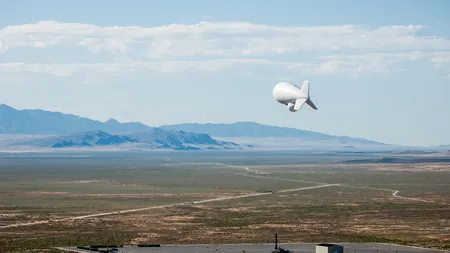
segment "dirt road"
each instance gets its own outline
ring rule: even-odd
[[[118,215],[128,213],[146,211],[156,209],[168,208],[177,206],[198,204],[222,201],[245,198],[255,197],[280,193],[299,191],[321,188],[328,187],[342,187],[361,188],[392,192],[392,196],[406,200],[449,205],[445,203],[438,203],[431,201],[415,198],[410,198],[397,195],[400,192],[397,190],[382,188],[367,187],[342,184],[332,184],[324,182],[309,181],[290,179],[275,177],[257,175],[261,173],[261,172],[255,169],[249,169],[248,167],[231,165],[219,163],[214,163],[215,165],[219,165],[227,167],[242,169],[248,173],[236,173],[239,175],[255,178],[296,182],[318,184],[315,186],[304,187],[298,188],[281,190],[272,192],[256,193],[242,195],[238,196],[214,198],[196,201],[175,203],[171,204],[132,209],[118,211],[99,213],[81,216],[75,216],[66,218],[22,223],[11,224],[11,225],[0,226],[0,229],[43,224],[51,222],[55,222],[73,220],[78,220],[97,217],[113,215]]]

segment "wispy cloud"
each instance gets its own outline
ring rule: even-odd
[[[84,63],[68,64],[54,64],[32,63],[0,63],[0,68],[5,73],[30,72],[54,75],[59,76],[70,76],[77,72],[82,72],[87,71],[108,73],[144,71],[167,72],[167,73],[185,71],[213,71],[222,70],[228,68],[235,68],[239,69],[246,66],[262,66],[279,67],[287,69],[298,69],[304,67],[306,64],[299,62],[273,61],[262,59],[249,59],[230,58],[226,59],[205,60],[189,61],[118,61],[103,63],[96,63],[88,64]]]
[[[30,72],[47,74],[64,77],[80,72],[111,73],[143,71],[169,72],[192,71],[215,71],[230,68],[241,68],[245,70],[256,66],[268,66],[284,70],[316,75],[341,73],[353,76],[357,76],[363,73],[372,73],[389,72],[398,64],[405,61],[428,60],[436,67],[448,67],[450,62],[450,40],[431,36],[421,36],[417,33],[427,27],[420,25],[388,26],[371,29],[355,25],[306,27],[300,26],[290,26],[286,27],[263,25],[240,22],[201,22],[193,25],[175,24],[153,27],[125,26],[114,26],[106,27],[89,24],[75,23],[63,23],[55,21],[42,21],[38,23],[8,26],[0,30],[0,54],[15,48],[51,48],[55,46],[71,46],[86,48],[93,53],[108,52],[115,56],[116,61],[101,63],[91,63],[53,64],[24,62],[14,63],[0,63],[0,72],[5,73]],[[291,56],[297,53],[311,53],[315,56],[299,61],[277,61],[273,56]]]
[[[344,55],[336,55],[320,56],[319,59],[327,60],[322,64],[327,65],[335,65],[340,63],[349,66],[357,67],[358,71],[356,72],[363,72],[369,70],[373,72],[390,72],[392,67],[395,67],[396,65],[406,61],[411,61],[426,60],[434,63],[434,67],[437,68],[443,67],[445,70],[450,72],[450,51],[436,52],[412,51],[407,53],[375,53]],[[339,69],[345,69],[344,67]]]
[[[259,56],[273,54],[283,54],[299,52],[333,52],[350,49],[375,51],[396,50],[417,50],[432,49],[437,50],[450,49],[450,41],[438,37],[420,36],[416,33],[426,27],[419,25],[397,26],[389,26],[370,29],[354,25],[305,27],[299,26],[284,27],[254,24],[241,22],[201,22],[193,25],[175,24],[153,27],[125,26],[117,26],[105,27],[88,24],[76,23],[62,23],[55,21],[42,21],[36,23],[10,26],[4,27],[0,32],[0,51],[4,52],[12,48],[23,47],[43,48],[58,45],[73,45],[86,47],[93,52],[106,51],[117,53],[137,52],[141,53],[145,52],[148,57],[160,59],[170,57],[179,58],[193,56],[237,57],[244,56]]]
[[[124,60],[100,63],[82,63],[60,64],[30,63],[21,62],[17,63],[0,63],[0,70],[4,73],[11,73],[28,72],[53,75],[62,77],[69,76],[83,72],[100,73],[129,73],[142,71],[149,72],[157,72],[168,73],[188,71],[210,72],[229,69],[233,69],[241,71],[251,71],[253,67],[261,71],[260,67],[267,67],[279,71],[291,71],[304,74],[313,75],[336,74],[345,74],[356,77],[364,73],[385,73],[390,72],[397,66],[406,61],[427,60],[434,64],[434,67],[446,67],[450,72],[450,52],[427,52],[415,51],[408,53],[375,53],[351,55],[335,55],[319,56],[309,61],[281,61],[252,58],[231,58],[208,60],[158,60],[154,61]]]

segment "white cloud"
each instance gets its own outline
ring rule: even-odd
[[[450,52],[445,51],[443,52],[433,52],[413,51],[408,53],[372,53],[352,55],[338,55],[320,56],[319,59],[326,60],[322,65],[324,66],[319,70],[329,70],[330,74],[334,69],[343,70],[347,68],[331,68],[332,66],[341,65],[345,65],[349,67],[357,68],[359,72],[370,70],[372,72],[390,72],[395,65],[407,61],[427,60],[435,64],[434,67],[437,68],[443,67],[448,71],[450,71],[450,62]]]
[[[231,59],[222,59],[198,61],[120,61],[103,63],[83,64],[48,64],[36,63],[32,64],[28,63],[0,63],[0,72],[6,73],[30,72],[60,76],[70,76],[77,72],[118,73],[123,73],[139,71],[144,71],[167,72],[167,73],[183,71],[216,71],[231,67],[236,67],[240,68],[242,65],[251,66],[262,66],[280,67],[290,69],[300,68],[305,64],[297,62],[272,61],[261,59],[240,59],[235,58]]]
[[[80,64],[43,64],[37,63],[33,64],[23,63],[0,63],[0,73],[4,74],[7,73],[31,72],[38,73],[43,73],[62,77],[67,76],[71,76],[75,72],[79,71]]]
[[[194,56],[236,57],[247,56],[259,56],[271,54],[286,54],[298,52],[333,52],[341,50],[359,50],[378,51],[401,50],[450,50],[450,41],[439,37],[420,36],[416,33],[426,27],[420,25],[394,26],[381,27],[374,29],[369,29],[354,25],[306,27],[298,26],[290,26],[286,27],[263,25],[240,22],[201,22],[193,25],[175,24],[154,27],[120,26],[105,27],[88,24],[74,23],[62,23],[55,21],[42,21],[38,23],[8,26],[0,30],[0,52],[4,52],[12,48],[23,47],[41,48],[56,45],[73,45],[86,47],[95,53],[103,50],[118,54],[134,53],[157,59],[164,59],[170,57],[180,58]]]
[[[66,77],[79,73],[123,73],[139,71],[152,71],[169,73],[183,71],[216,71],[234,67],[251,74],[253,67],[269,66],[274,69],[312,75],[343,74],[354,76],[370,73],[384,73],[395,71],[400,63],[407,61],[428,60],[437,68],[446,68],[450,71],[450,40],[438,37],[420,36],[416,33],[426,28],[420,25],[396,26],[387,26],[370,29],[354,25],[306,27],[300,26],[289,26],[285,27],[253,24],[241,22],[202,22],[192,25],[176,24],[154,27],[122,26],[104,27],[90,24],[72,23],[62,23],[54,21],[43,21],[31,24],[7,26],[0,30],[0,53],[15,48],[50,48],[55,45],[84,47],[95,53],[103,51],[111,53],[116,61],[101,63],[48,64],[44,63],[0,63],[0,72],[5,73],[30,72]],[[275,55],[283,55],[300,60],[294,62],[273,60]],[[294,53],[312,52],[308,59]],[[66,54],[63,61],[70,62],[70,54]],[[55,62],[62,55],[55,55],[51,62]],[[352,55],[344,55],[350,51]]]
[[[440,54],[432,56],[431,60],[434,64],[435,62],[435,67],[439,67],[445,64],[450,63],[450,52],[445,53],[447,54]]]
[[[46,74],[64,77],[78,73],[113,74],[125,74],[138,71],[170,73],[186,71],[203,71],[207,72],[218,71],[233,68],[237,71],[250,73],[254,70],[261,71],[260,67],[269,67],[269,69],[279,71],[290,71],[310,75],[345,74],[354,77],[369,73],[386,73],[399,70],[397,66],[406,61],[425,60],[435,63],[435,67],[442,67],[447,68],[450,72],[450,52],[427,52],[415,51],[408,53],[375,53],[352,55],[337,55],[319,56],[315,60],[302,62],[268,60],[266,59],[232,58],[208,60],[175,60],[147,61],[131,60],[127,59],[118,61],[99,63],[46,64],[42,63],[0,63],[0,72],[5,73],[34,72],[32,73]]]
[[[361,54],[339,55],[334,55],[320,56],[319,59],[329,59],[338,60],[336,59],[345,60],[360,60],[379,61],[383,61],[396,62],[404,60],[411,60],[430,59],[434,61],[434,59],[443,59],[445,62],[450,56],[450,51],[435,52],[415,51],[404,53],[371,53]]]

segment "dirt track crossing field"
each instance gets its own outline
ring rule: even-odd
[[[317,186],[305,187],[282,190],[279,190],[275,192],[255,193],[228,197],[222,197],[188,202],[184,202],[164,205],[152,206],[141,208],[122,210],[111,212],[106,212],[87,215],[70,217],[61,219],[47,220],[12,224],[3,226],[0,226],[0,229],[25,226],[31,226],[40,224],[44,224],[52,222],[56,222],[74,220],[79,220],[104,216],[117,215],[136,212],[140,212],[171,207],[191,205],[213,202],[223,201],[236,199],[256,197],[273,194],[308,190],[313,189],[329,187],[348,187],[369,189],[392,192],[392,196],[406,200],[430,203],[434,203],[436,202],[413,198],[404,197],[398,195],[399,191],[391,189],[358,186],[335,184],[330,184],[321,182],[298,180],[275,177],[255,175],[256,174],[260,174],[262,173],[255,169],[250,169],[247,167],[216,163],[216,165],[221,165],[227,167],[237,168],[245,170],[248,173],[236,173],[239,175],[255,178],[286,181],[304,183],[318,184]],[[447,205],[447,203],[438,203],[441,204]]]
[[[158,206],[153,206],[142,208],[133,209],[110,212],[100,213],[88,215],[72,217],[62,219],[31,222],[25,223],[20,223],[2,226],[0,228],[8,228],[26,226],[30,226],[39,224],[43,224],[51,222],[55,222],[71,220],[78,220],[103,216],[118,215],[127,213],[147,211],[149,210],[166,208],[178,206],[190,205],[229,200],[254,197],[276,194],[272,192],[267,193],[258,193],[229,197],[216,198],[197,201],[187,202],[178,203]],[[317,186],[298,188],[278,191],[283,193],[286,192],[290,192],[306,190],[321,188],[327,187],[338,186],[338,184],[326,184]]]
[[[0,182],[1,205],[0,220],[0,252],[26,252],[30,249],[48,249],[70,245],[89,245],[109,243],[126,244],[144,243],[179,244],[207,244],[262,243],[271,242],[273,233],[278,233],[285,243],[326,241],[351,242],[385,242],[448,249],[449,204],[448,172],[433,172],[377,171],[373,165],[326,165],[322,160],[317,164],[292,163],[280,158],[280,165],[269,158],[255,163],[244,160],[240,156],[226,164],[227,159],[208,158],[207,162],[175,161],[171,163],[154,163],[113,160],[81,159],[67,167],[67,159],[43,161],[37,166],[30,161],[20,160],[20,166],[0,165],[3,178]],[[172,250],[183,249],[172,246]]]

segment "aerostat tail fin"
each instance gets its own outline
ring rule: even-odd
[[[312,101],[312,100],[308,98],[306,101],[307,104],[311,107],[316,110],[318,110],[318,109]]]
[[[309,97],[310,83],[309,81],[305,80],[302,85],[300,89],[301,93],[307,98]]]
[[[301,99],[297,99],[295,102],[294,109],[294,111],[298,111],[305,103],[306,101],[307,103],[307,99],[305,98],[299,98]]]
[[[302,85],[300,91],[301,89],[301,93],[306,97],[306,99],[302,104],[306,102],[309,106],[316,110],[318,110],[317,108],[310,98],[310,82],[306,80],[305,80]],[[296,106],[297,108],[297,104],[296,102]],[[299,109],[301,106],[300,104]]]

